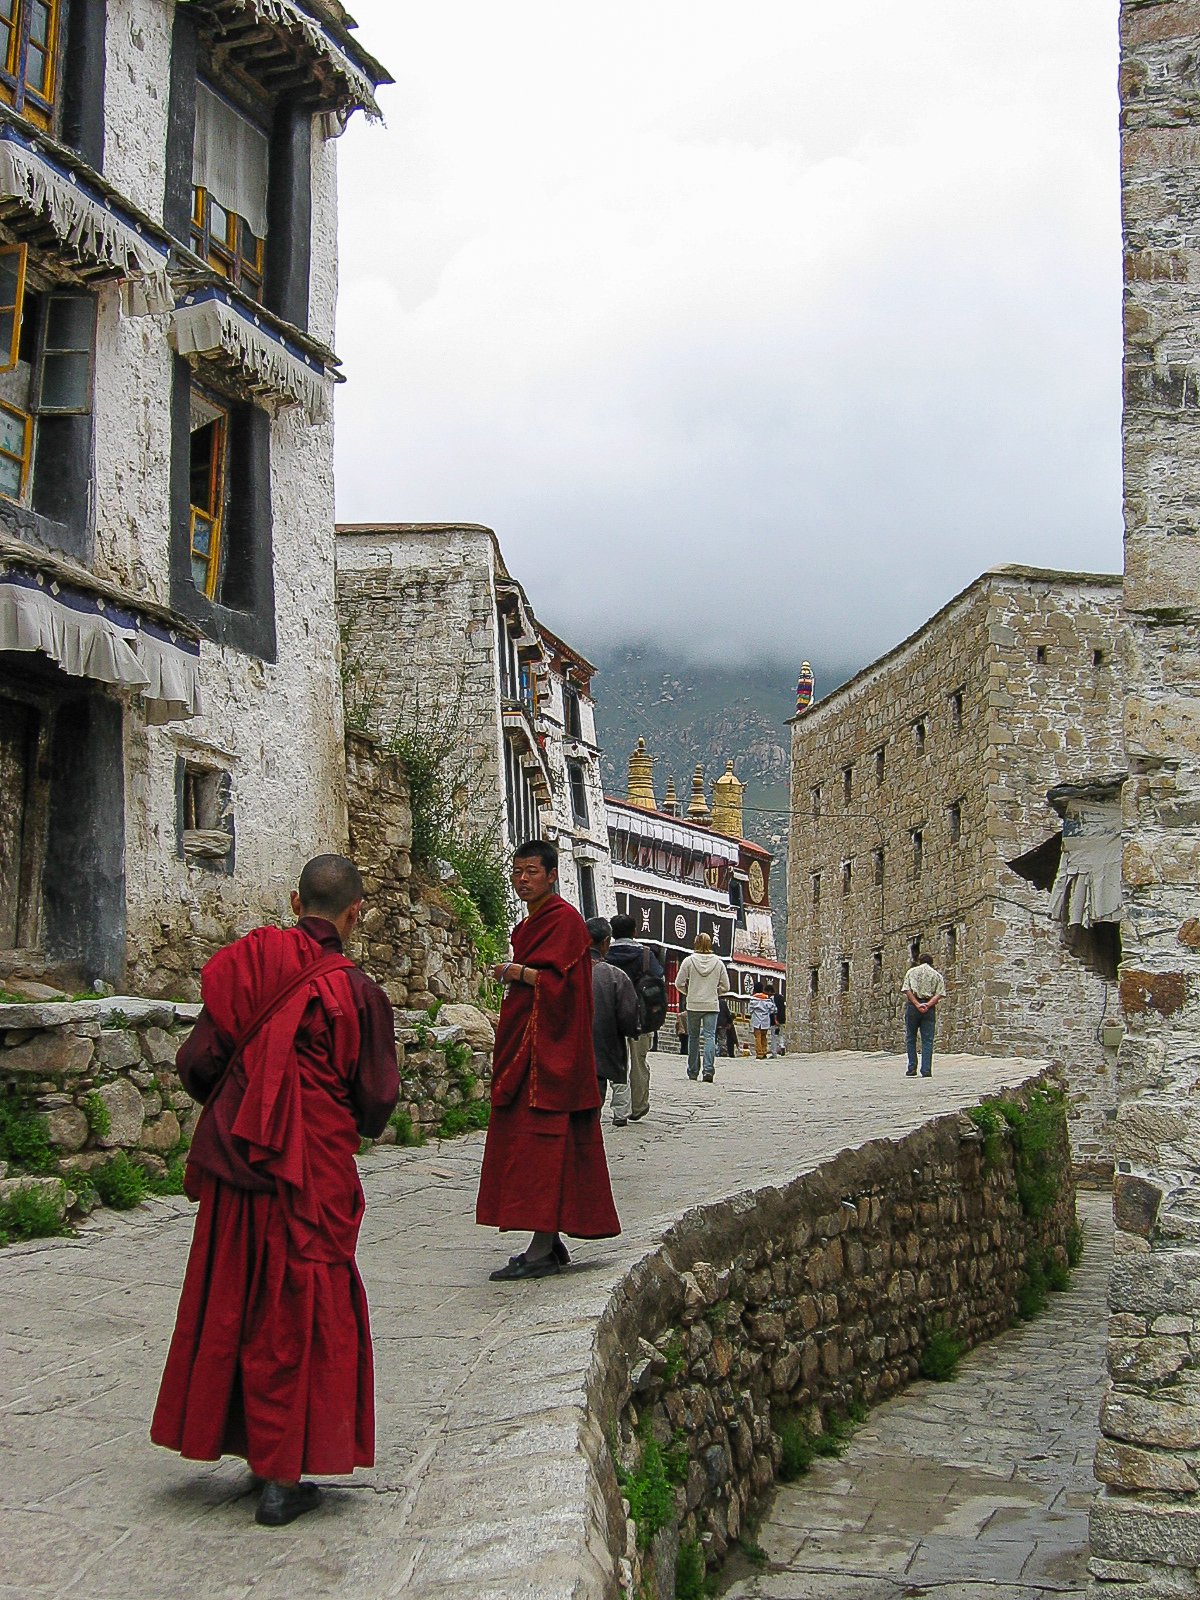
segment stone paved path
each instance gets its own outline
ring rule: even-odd
[[[148,1426],[175,1311],[193,1219],[186,1201],[155,1201],[127,1216],[106,1215],[75,1240],[34,1243],[0,1252],[0,1595],[3,1599],[282,1600],[599,1596],[608,1559],[598,1545],[587,1464],[578,1445],[593,1331],[614,1286],[688,1206],[791,1177],[869,1138],[900,1134],[1033,1071],[1029,1063],[941,1056],[932,1082],[906,1081],[896,1057],[841,1055],[723,1064],[715,1087],[689,1084],[679,1056],[653,1057],[654,1109],[642,1123],[605,1134],[624,1233],[619,1240],[580,1246],[569,1274],[529,1285],[494,1285],[486,1277],[514,1244],[474,1225],[473,1212],[483,1135],[418,1150],[376,1150],[363,1163],[367,1213],[358,1256],[370,1299],[376,1353],[378,1466],[328,1490],[323,1510],[282,1532],[254,1526],[254,1488],[243,1463],[196,1465],[150,1447]]]
[[[1092,1472],[1100,1403],[1105,1384],[1106,1290],[1112,1250],[1111,1199],[1080,1191],[1077,1210],[1086,1223],[1086,1253],[1067,1293],[1052,1296],[1042,1315],[969,1354],[951,1384],[920,1383],[872,1413],[841,1460],[820,1460],[802,1481],[782,1487],[758,1536],[772,1569],[729,1588],[729,1600],[886,1600],[927,1595],[942,1600],[1024,1600],[1053,1595],[1082,1597],[1087,1593],[1087,1509],[1096,1487]]]

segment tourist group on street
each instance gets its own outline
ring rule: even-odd
[[[351,860],[328,854],[308,862],[291,897],[294,928],[261,927],[217,953],[202,974],[203,1011],[176,1060],[182,1086],[203,1107],[189,1149],[184,1190],[199,1208],[175,1326],[151,1428],[152,1441],[195,1461],[242,1455],[262,1484],[256,1518],[265,1526],[283,1526],[319,1505],[321,1491],[304,1476],[340,1476],[374,1464],[373,1356],[366,1297],[354,1257],[365,1204],[356,1158],[363,1137],[377,1138],[388,1124],[400,1093],[394,1014],[386,994],[342,953],[364,907],[363,881]],[[530,1234],[528,1245],[489,1275],[504,1282],[555,1276],[571,1260],[563,1237],[604,1240],[620,1233],[601,1130],[601,1109],[611,1095],[614,1128],[638,1121],[650,1111],[650,1051],[668,1015],[667,977],[654,953],[636,940],[630,916],[585,920],[557,891],[558,856],[552,844],[536,839],[515,850],[511,882],[527,913],[512,934],[512,958],[493,969],[504,990],[495,1038],[489,1121],[476,1206],[478,1224]],[[714,1083],[718,1035],[734,1032],[728,971],[702,934],[676,974],[689,1080]],[[931,1074],[936,1007],[947,991],[940,974],[919,954],[903,982],[909,1074]],[[783,997],[759,985],[748,1008],[757,1059],[782,1050]]]

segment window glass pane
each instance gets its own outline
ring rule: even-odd
[[[94,301],[89,297],[56,295],[51,300],[48,313],[46,343],[47,350],[80,351],[91,352]]]
[[[194,521],[192,541],[193,554],[208,557],[211,553],[211,544],[212,526],[210,521],[198,515]]]
[[[17,0],[0,0],[0,19],[11,23],[14,19]]]
[[[14,250],[10,253],[0,254],[0,307],[15,307],[20,273],[21,260],[19,251]]]
[[[208,576],[208,559],[192,557],[192,568],[194,587],[202,593],[206,592]]]
[[[14,459],[5,454],[0,454],[0,495],[12,499],[20,499],[23,471],[22,462]]]
[[[217,508],[214,504],[215,490],[214,474],[215,456],[218,444],[219,423],[214,421],[191,431],[191,442],[190,501],[193,506],[210,514],[215,514]]]
[[[6,309],[0,306],[0,367],[8,362],[10,353],[12,349],[14,326],[16,315],[15,308]]]
[[[89,410],[90,368],[90,353],[54,353],[48,352],[44,357],[40,409],[46,410],[82,412]]]
[[[231,217],[210,195],[209,200],[209,222],[210,232],[213,238],[228,242],[231,229]]]
[[[23,459],[26,422],[25,418],[6,408],[0,407],[0,450]]]
[[[31,8],[30,37],[31,44],[36,44],[45,49],[49,40],[50,16],[50,5],[44,0],[32,0]]]

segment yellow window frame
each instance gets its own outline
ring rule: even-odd
[[[13,245],[0,245],[0,259],[16,255],[18,262],[14,304],[0,304],[0,322],[11,312],[13,320],[9,347],[6,351],[0,347],[0,373],[12,371],[17,365],[20,343],[28,250],[25,244]]]
[[[24,91],[27,95],[31,94],[43,105],[37,109],[53,106],[56,86],[57,51],[60,22],[61,0],[44,0],[49,13],[46,43],[44,47],[46,62],[46,86],[44,90],[32,89],[28,74],[30,53],[35,50],[42,54],[43,47],[34,45],[31,37],[27,45]],[[22,0],[22,9],[30,4],[32,0]]]
[[[197,552],[195,541],[197,518],[201,519],[211,527],[204,594],[211,600],[215,594],[223,535],[225,462],[228,438],[228,415],[223,413],[214,420],[217,431],[210,471],[210,502],[215,509],[211,512],[193,504],[190,508],[189,531],[189,552],[191,559],[205,559],[203,552]]]
[[[23,501],[27,488],[31,456],[32,434],[32,418],[30,414],[4,401],[0,401],[0,411],[19,420],[23,427],[23,445],[20,457],[0,446],[0,458],[10,461],[19,461],[21,470],[20,483],[17,499]]]

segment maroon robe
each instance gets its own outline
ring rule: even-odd
[[[311,916],[292,929],[261,928],[214,955],[202,973],[203,1012],[176,1060],[182,1083],[192,1097],[206,1104],[189,1152],[184,1188],[199,1208],[177,1319],[151,1429],[152,1441],[199,1461],[240,1454],[260,1477],[294,1482],[304,1473],[340,1475],[374,1462],[373,1362],[366,1299],[353,1257],[365,1202],[355,1160],[361,1136],[381,1133],[400,1094],[393,1014],[384,992],[356,968],[329,971],[299,986],[252,1039],[222,1083],[233,1048],[261,1006],[302,970],[342,947],[333,924]]]
[[[477,1202],[478,1224],[599,1239],[620,1234],[600,1129],[600,1097],[593,1046],[593,992],[589,935],[584,920],[564,899],[554,896],[518,926],[513,935],[514,962],[537,970],[536,984],[513,983],[508,987],[501,1009],[494,1050],[491,1111]]]

